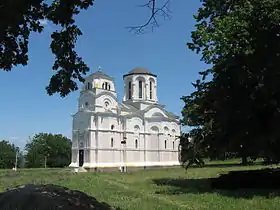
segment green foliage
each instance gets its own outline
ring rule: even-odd
[[[237,152],[242,156],[261,156],[280,160],[279,154],[280,144],[280,134],[278,126],[280,122],[280,47],[280,2],[272,0],[238,0],[234,1],[202,0],[202,6],[195,17],[196,23],[196,30],[192,32],[192,42],[187,44],[189,48],[201,54],[201,59],[212,67],[206,71],[200,72],[202,78],[193,84],[196,89],[191,95],[181,98],[185,103],[183,110],[183,125],[191,126],[195,129],[200,129],[203,134],[204,146],[216,152],[222,151]]]
[[[0,57],[0,69],[7,71],[11,71],[13,67],[20,65],[24,66],[28,64],[28,46],[31,33],[40,33],[44,30],[45,26],[42,22],[42,20],[46,21],[50,24],[56,25],[57,30],[52,33],[51,37],[52,41],[50,45],[50,48],[55,57],[55,61],[52,68],[56,72],[51,78],[49,84],[46,88],[48,94],[52,95],[58,92],[62,98],[69,94],[69,93],[78,89],[77,82],[85,82],[83,77],[90,70],[75,50],[75,45],[78,37],[82,35],[82,32],[76,24],[75,18],[81,11],[86,10],[93,5],[94,0],[73,0],[69,1],[63,0],[38,0],[34,1],[30,0],[21,1],[11,0],[1,0],[0,5]],[[140,32],[149,25],[158,26],[156,16],[159,15],[167,19],[169,10],[168,7],[168,0],[160,7],[156,5],[157,0],[147,0],[147,3],[141,6],[148,7],[151,11],[150,19],[144,25],[133,27],[129,27],[131,31]]]
[[[201,167],[204,166],[204,162],[203,158],[206,152],[204,147],[200,144],[203,144],[202,138],[197,138],[196,136],[188,134],[182,134],[180,138],[180,162],[182,166],[186,169],[188,169],[191,165],[195,164]],[[199,130],[192,130],[192,132],[199,132]]]
[[[7,141],[2,140],[1,142],[0,140],[0,169],[13,169],[11,168],[15,167],[16,155],[17,152],[19,152],[19,148],[15,147],[15,145],[11,144]]]
[[[65,137],[60,134],[54,134],[40,133],[36,134],[30,142],[26,144],[26,148],[27,153],[25,159],[26,157],[26,166],[29,168],[41,168],[45,167],[45,160],[47,167],[64,167],[69,165],[71,160],[71,140]]]
[[[44,0],[31,1],[31,0],[24,1],[4,0],[0,3],[1,24],[0,25],[0,68],[6,71],[10,71],[14,66],[21,65],[27,65],[28,61],[28,45],[31,32],[41,33],[43,31],[44,27],[40,21],[44,19],[57,26],[61,29],[56,31],[51,35],[52,41],[50,47],[52,52],[55,56],[55,61],[52,69],[57,73],[53,75],[47,88],[46,89],[48,94],[51,95],[58,92],[63,97],[70,93],[70,92],[78,89],[76,81],[84,82],[83,76],[90,70],[87,66],[74,50],[77,37],[83,34],[75,23],[75,16],[84,10],[93,5],[93,0],[75,0],[71,1],[57,0],[48,1]],[[50,4],[45,3],[50,1]]]
[[[24,168],[25,166],[25,157],[22,151],[21,150],[18,154],[18,167],[20,168]]]

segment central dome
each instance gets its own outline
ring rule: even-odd
[[[105,79],[113,81],[113,78],[109,76],[103,72],[102,71],[99,71],[95,72],[88,76],[88,79],[90,77],[94,79]]]
[[[138,68],[135,68],[130,71],[126,74],[125,73],[124,78],[125,76],[134,75],[140,74],[151,75],[156,77],[157,76],[151,73],[151,72],[144,68],[136,67]]]
[[[135,68],[131,70],[128,74],[153,74],[151,72],[144,68]]]

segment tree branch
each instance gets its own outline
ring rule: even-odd
[[[159,27],[159,25],[157,19],[158,16],[162,16],[164,20],[169,19],[170,19],[170,14],[171,12],[169,8],[169,4],[171,0],[166,0],[164,4],[159,7],[157,7],[157,3],[155,2],[158,0],[149,0],[148,3],[144,4],[145,5],[140,5],[140,7],[145,7],[151,10],[151,14],[148,20],[143,25],[126,27],[127,28],[128,28],[130,32],[133,32],[137,34],[141,34],[144,33],[145,29],[150,25],[152,26],[152,31],[153,31],[155,27]]]

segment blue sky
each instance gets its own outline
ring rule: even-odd
[[[130,33],[125,27],[144,23],[148,17],[149,13],[148,9],[136,7],[148,0],[126,1],[96,0],[95,6],[77,16],[77,22],[83,32],[77,43],[77,51],[91,69],[91,73],[97,70],[98,66],[102,66],[104,72],[114,77],[119,99],[123,96],[123,86],[122,75],[126,73],[135,67],[143,67],[158,75],[158,91],[159,103],[166,105],[168,110],[181,116],[182,103],[179,97],[189,94],[193,89],[191,83],[198,78],[198,72],[206,68],[205,64],[200,61],[200,57],[186,47],[186,43],[190,40],[190,36],[195,24],[193,17],[200,5],[199,1],[176,0],[171,2],[170,8],[172,12],[171,19],[165,21],[159,17],[160,27],[141,35]],[[51,68],[53,64],[53,56],[49,49],[50,35],[55,27],[47,23],[45,30],[42,34],[33,34],[30,41],[29,56],[30,60],[28,66],[15,68],[10,72],[0,71],[0,94],[1,98],[0,111],[0,139],[9,140],[23,148],[29,136],[42,132],[61,133],[71,138],[72,114],[76,112],[77,108],[78,91],[71,94],[65,98],[61,98],[57,95],[47,96],[45,89],[53,72]]]

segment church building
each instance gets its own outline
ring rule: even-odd
[[[86,78],[78,100],[78,111],[73,116],[72,147],[72,157],[70,167],[87,171],[103,170],[107,168],[125,170],[134,167],[172,166],[179,165],[179,142],[180,128],[179,117],[165,110],[165,106],[158,103],[157,88],[157,76],[144,68],[136,68],[123,76],[124,84],[124,94],[122,103],[118,101],[113,78],[101,71],[97,71]]]

